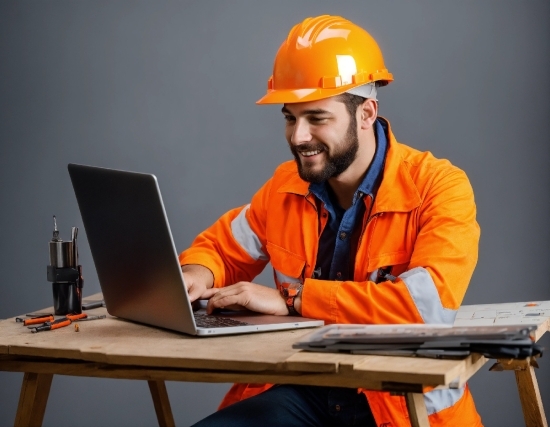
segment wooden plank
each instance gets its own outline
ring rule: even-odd
[[[168,395],[164,381],[157,381],[149,380],[148,383],[152,397],[154,405],[155,410],[160,427],[175,427],[175,424],[171,409]]]
[[[523,412],[526,425],[526,427],[548,427],[548,423],[545,414],[538,384],[533,367],[529,365],[523,369],[515,371],[516,380]]]
[[[479,354],[473,354],[465,360],[464,363],[464,368],[459,377],[454,379],[451,383],[452,387],[456,388],[461,387],[484,365],[488,362],[488,359],[483,356]]]
[[[455,389],[459,388],[465,385],[470,378],[484,365],[490,360],[479,354],[472,354],[471,356],[464,360],[465,363],[463,372],[456,378],[449,383],[448,385],[435,387],[435,389],[446,389],[450,388]]]
[[[369,356],[357,363],[353,367],[353,372],[357,374],[367,374],[374,380],[431,385],[448,385],[465,371],[466,364],[465,360],[435,359],[412,357]]]
[[[362,361],[367,356],[338,353],[319,353],[302,351],[292,355],[285,361],[284,365],[285,369],[293,371],[312,372],[330,372],[334,373],[339,372],[342,366],[352,366],[356,363]]]
[[[169,368],[159,368],[101,364],[90,362],[77,362],[50,360],[41,360],[33,358],[26,360],[15,358],[0,358],[0,371],[22,372],[35,371],[33,372],[77,376],[122,379],[165,381],[178,381],[224,383],[230,382],[249,383],[267,383],[296,384],[358,388],[360,387],[372,390],[383,390],[383,384],[379,381],[373,381],[353,375],[322,373],[304,373],[288,371],[268,371],[260,372],[192,370]],[[392,390],[385,387],[384,390]]]
[[[58,358],[115,365],[175,369],[220,371],[229,372],[250,373],[279,372],[290,377],[296,373],[303,374],[312,373],[337,374],[342,377],[374,382],[407,383],[434,386],[447,386],[455,381],[463,382],[472,375],[482,362],[475,364],[469,359],[465,361],[394,357],[300,352],[292,348],[292,344],[311,332],[311,329],[201,338],[146,326],[108,316],[106,319],[80,323],[80,332],[75,333],[74,328],[68,327],[53,331],[34,334],[12,319],[0,322],[0,354],[39,357]],[[92,310],[95,314],[106,313],[105,307]],[[101,299],[100,293],[85,299]],[[345,379],[347,385],[351,380]]]
[[[9,353],[10,337],[10,336],[7,332],[9,323],[15,322],[15,320],[11,320],[5,319],[7,320],[0,320],[0,355],[7,354]]]
[[[0,370],[16,372],[32,371],[42,373],[48,373],[72,376],[94,377],[120,379],[132,379],[136,380],[210,382],[217,383],[224,382],[299,384],[325,386],[336,386],[398,392],[420,392],[431,384],[393,382],[375,380],[370,376],[363,376],[353,372],[349,373],[308,373],[296,371],[277,371],[249,372],[235,371],[227,372],[217,371],[156,368],[116,365],[109,365],[86,362],[74,362],[32,358],[0,358]]]
[[[410,418],[411,423],[411,427],[429,427],[428,417],[423,394],[419,393],[406,393],[405,398]]]
[[[226,336],[203,338],[192,337],[149,328],[147,334],[141,340],[147,340],[151,345],[143,346],[138,339],[130,340],[125,340],[123,344],[117,343],[109,343],[101,347],[97,346],[85,347],[81,349],[82,359],[113,364],[133,364],[143,366],[168,367],[202,369],[237,370],[262,371],[268,369],[275,369],[282,366],[287,358],[298,351],[291,348],[292,344],[309,331],[288,331],[260,333],[243,336]],[[151,337],[154,331],[159,337]]]
[[[0,322],[0,336],[4,337],[11,355],[70,359],[115,365],[191,369],[250,372],[277,371],[344,373],[348,376],[356,375],[358,379],[367,379],[379,382],[400,382],[434,386],[447,385],[465,372],[462,361],[395,357],[300,352],[292,348],[292,344],[312,330],[300,330],[273,332],[234,336],[198,338],[109,317],[105,319],[80,323],[80,332],[76,333],[70,327],[34,334],[14,321]],[[94,311],[106,311],[98,308]]]
[[[462,360],[454,360],[401,357],[395,357],[364,355],[354,355],[342,353],[330,353],[300,352],[291,356],[285,363],[286,369],[294,371],[309,372],[337,372],[357,375],[386,382],[396,382],[416,384],[428,384],[458,387],[462,386],[471,376],[485,364],[487,360],[482,356],[474,354]]]
[[[527,369],[529,366],[534,365],[534,367],[538,367],[536,360],[536,358],[531,358],[530,357],[523,359],[515,359],[505,358],[497,359],[497,362],[489,369],[492,371],[505,371],[509,370],[518,371]]]
[[[547,318],[544,322],[540,324],[534,334],[534,337],[536,343],[546,332],[550,331],[550,318]]]
[[[79,323],[80,333],[75,333],[74,328],[68,327],[36,334],[12,320],[0,321],[0,334],[2,344],[9,348],[8,353],[13,355],[64,358],[125,365],[132,364],[146,366],[206,369],[232,369],[258,371],[275,368],[284,364],[285,360],[298,351],[292,348],[292,344],[312,330],[307,329],[249,334],[247,335],[200,338],[156,328],[141,325],[108,316],[107,319]],[[106,313],[104,308],[94,310]]]
[[[36,427],[40,427],[42,424],[53,376],[52,374],[36,373],[26,372],[23,380],[18,407],[14,427],[25,427],[29,426]]]

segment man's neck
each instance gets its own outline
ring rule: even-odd
[[[356,159],[353,162],[343,173],[336,177],[331,178],[327,181],[333,191],[340,206],[347,210],[353,204],[353,196],[362,182],[373,159],[376,149],[376,138],[372,128],[368,131],[362,132],[358,135],[359,139],[359,148]]]

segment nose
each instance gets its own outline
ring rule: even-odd
[[[297,119],[293,127],[290,140],[293,145],[299,145],[306,142],[310,142],[312,140],[312,136],[310,132],[310,128],[307,120],[301,119]]]

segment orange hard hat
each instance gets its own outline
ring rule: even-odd
[[[375,40],[362,28],[339,16],[324,15],[307,19],[293,27],[278,51],[274,61],[273,75],[269,78],[267,92],[257,103],[262,104],[306,102],[331,97],[368,83],[376,82],[381,87],[394,80],[392,74],[386,69],[381,51]]]

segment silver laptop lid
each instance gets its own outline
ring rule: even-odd
[[[68,164],[68,168],[90,246],[108,312],[112,315],[195,335],[197,331],[190,302],[185,287],[176,249],[173,241],[157,181],[154,175],[72,164]]]

